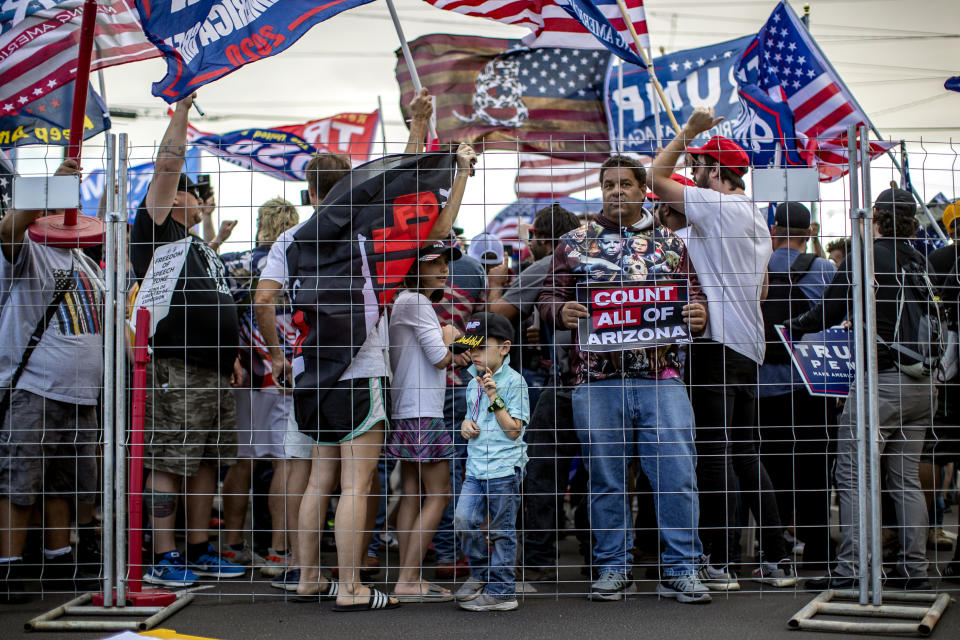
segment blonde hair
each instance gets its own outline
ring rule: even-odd
[[[280,196],[269,200],[259,207],[258,215],[256,238],[257,243],[274,242],[278,236],[286,230],[296,225],[299,221],[299,214],[294,205]]]

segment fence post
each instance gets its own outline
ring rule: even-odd
[[[117,372],[117,355],[114,350],[116,326],[113,310],[115,305],[116,291],[112,278],[117,269],[116,229],[113,219],[115,209],[116,165],[116,136],[112,133],[106,133],[106,163],[105,178],[107,230],[105,236],[105,282],[104,329],[103,418],[103,468],[101,481],[103,489],[103,546],[102,551],[104,580],[103,607],[112,607],[114,603],[115,555],[115,481],[116,477],[115,452],[115,425],[117,420],[115,400],[115,379]]]
[[[115,235],[116,268],[113,274],[108,273],[107,278],[111,278],[115,288],[114,313],[114,350],[116,365],[114,385],[115,419],[115,439],[116,499],[115,510],[116,532],[115,536],[116,592],[117,602],[121,607],[126,601],[128,566],[127,568],[125,550],[127,545],[128,517],[126,498],[128,492],[126,454],[127,426],[128,422],[126,396],[126,310],[127,272],[126,268],[127,244],[127,178],[128,160],[127,133],[120,133],[118,141],[118,187],[114,207],[111,211],[111,234]]]

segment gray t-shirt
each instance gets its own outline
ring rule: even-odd
[[[43,334],[16,387],[50,399],[81,405],[95,405],[101,392],[103,367],[102,322],[103,314],[103,275],[97,264],[78,250],[59,249],[36,243],[26,238],[13,265],[3,255],[0,259],[0,385],[8,386],[22,357],[25,346],[55,295],[55,277],[70,278],[75,286],[64,298]]]

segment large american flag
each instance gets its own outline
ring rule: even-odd
[[[505,207],[489,220],[485,228],[485,232],[493,234],[506,244],[518,242],[520,224],[531,224],[538,211],[555,203],[559,204],[576,215],[580,216],[599,212],[602,205],[599,199],[586,201],[567,197],[548,197],[544,198],[521,198]]]
[[[4,2],[0,11],[0,111],[10,113],[75,79],[83,0],[67,0],[59,2],[23,0],[19,2]],[[160,56],[160,52],[146,39],[131,0],[99,0],[91,70]]]
[[[565,196],[597,186],[600,169],[600,163],[535,154],[520,154],[520,163],[515,185],[517,198],[550,198]]]
[[[518,46],[519,40],[442,34],[431,34],[412,41],[409,45],[422,83],[436,98],[436,119],[440,142],[483,142],[484,149],[503,148],[521,152],[548,154],[589,161],[602,161],[609,156],[609,137],[602,99],[603,78],[610,55],[607,51],[554,48],[527,49]],[[396,76],[401,90],[401,108],[409,118],[407,107],[415,94],[404,56],[397,50]]]
[[[756,80],[759,87],[775,98],[785,98],[793,117],[799,151],[811,165],[817,164],[823,179],[836,179],[845,173],[847,160],[846,134],[848,126],[866,124],[869,120],[789,4],[781,2],[775,9],[767,22],[744,52],[743,63],[747,69],[755,69],[758,73]],[[873,143],[871,147],[871,155],[879,155],[891,146],[886,143]]]
[[[423,0],[441,9],[531,28],[532,33],[522,39],[525,46],[532,47],[553,47],[587,49],[604,49],[604,45],[562,7],[552,0]],[[643,48],[650,49],[643,0],[623,0]],[[597,0],[596,4],[608,18],[615,29],[632,45],[633,40],[616,2],[609,0]]]

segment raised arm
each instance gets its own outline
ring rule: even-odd
[[[714,118],[713,108],[698,107],[694,111],[682,129],[667,146],[654,159],[648,177],[650,187],[662,201],[670,203],[671,207],[683,213],[684,202],[683,191],[685,186],[671,179],[672,175],[681,156],[688,145],[697,135],[714,127],[721,122],[723,118]]]
[[[411,119],[408,141],[404,153],[409,154],[421,153],[424,149],[424,145],[430,119],[433,113],[432,99],[427,88],[423,87],[419,93],[415,95],[410,105]]]
[[[44,210],[32,210],[28,211],[8,210],[0,223],[0,243],[5,258],[11,263],[15,262],[22,246],[27,228],[36,220],[49,212]],[[56,170],[55,175],[76,175],[80,173],[79,162],[73,159],[67,159]]]
[[[253,301],[255,318],[265,345],[269,352],[272,365],[272,376],[277,387],[283,390],[283,380],[292,381],[292,364],[285,358],[283,346],[279,341],[276,323],[276,297],[281,291],[282,287],[281,283],[265,279],[259,279]]]
[[[437,221],[425,242],[432,242],[438,240],[445,240],[449,238],[453,225],[459,211],[467,180],[472,173],[472,168],[476,161],[476,154],[470,145],[463,143],[459,146],[457,153],[457,172],[446,205],[440,213]]]
[[[187,127],[189,110],[196,96],[194,94],[178,102],[159,147],[154,169],[155,173],[147,192],[146,201],[147,210],[155,224],[160,225],[165,221],[171,210],[177,191],[180,175],[185,160]]]

